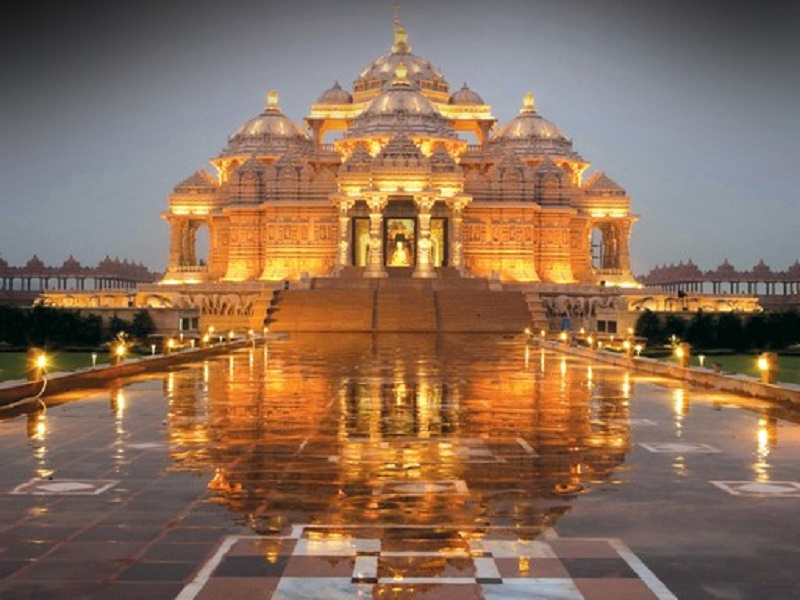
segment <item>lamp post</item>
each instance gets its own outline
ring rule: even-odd
[[[175,341],[172,337],[167,340],[166,349],[166,354],[169,354],[168,355],[172,353],[175,347]]]
[[[675,355],[678,361],[679,366],[683,368],[688,367],[691,357],[691,345],[687,343],[683,342],[678,344],[675,349]]]
[[[113,365],[117,366],[121,365],[123,360],[126,353],[126,348],[124,344],[120,342],[115,346],[113,354]]]
[[[30,363],[30,368],[28,374],[28,380],[35,382],[43,381],[46,369],[49,361],[47,356],[44,351],[38,350],[29,351]]]
[[[777,380],[777,354],[772,352],[765,352],[760,354],[757,361],[757,365],[761,375],[761,382],[767,384],[774,384]]]
[[[623,347],[625,355],[628,359],[632,357],[632,353],[633,347],[630,340],[626,339],[623,343]]]

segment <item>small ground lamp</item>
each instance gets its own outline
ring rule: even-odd
[[[593,349],[594,345],[594,339],[592,335],[588,336],[586,340],[589,348],[592,349]]]
[[[233,330],[230,330],[228,333],[228,341],[229,343],[233,342],[234,336],[235,335]]]
[[[29,371],[29,380],[34,382],[43,380],[48,363],[48,357],[43,351],[37,350],[30,353],[30,359],[31,367]]]
[[[167,340],[166,347],[166,352],[167,354],[171,354],[175,347],[175,341],[172,337]]]
[[[704,367],[704,363],[706,356],[703,354],[699,354],[698,357],[699,366],[702,367]]]
[[[675,355],[678,361],[679,366],[683,368],[688,367],[691,356],[691,345],[685,342],[677,345],[675,349]]]
[[[568,337],[567,333],[566,331],[562,331],[559,335],[559,338],[562,342],[566,342]]]
[[[777,373],[778,367],[777,354],[772,352],[765,352],[760,354],[757,363],[758,368],[761,375],[761,383],[774,384],[777,380]]]
[[[114,347],[113,354],[113,365],[117,366],[121,365],[123,360],[126,353],[126,349],[125,344],[120,342]]]
[[[626,339],[623,343],[623,347],[624,351],[626,357],[630,358],[632,355],[632,345],[630,341]]]
[[[639,357],[641,356],[641,352],[643,351],[644,347],[642,344],[636,344],[634,347],[634,351],[636,352],[636,356]]]

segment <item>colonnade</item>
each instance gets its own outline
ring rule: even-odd
[[[383,233],[384,213],[391,201],[387,192],[367,191],[358,196],[334,195],[331,201],[338,207],[339,235],[336,269],[340,270],[351,265],[351,217],[350,212],[358,200],[365,201],[369,211],[369,238],[367,262],[363,277],[372,278],[388,277],[384,260],[384,238]],[[463,268],[463,210],[471,200],[471,196],[461,195],[444,198],[432,191],[413,194],[413,201],[417,210],[418,236],[416,243],[416,257],[413,278],[435,278],[437,274],[433,267],[431,228],[432,211],[437,201],[445,202],[450,212],[450,264],[460,272]]]

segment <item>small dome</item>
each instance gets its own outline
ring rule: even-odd
[[[476,92],[472,90],[464,83],[461,89],[454,93],[451,97],[449,103],[453,105],[483,105],[485,100]]]
[[[338,81],[336,81],[333,86],[321,94],[317,100],[317,104],[329,104],[333,105],[344,104],[351,104],[353,100],[352,95],[342,88]]]
[[[239,127],[229,139],[228,147],[222,152],[222,156],[231,155],[268,153],[269,154],[280,153],[295,149],[310,148],[311,142],[310,137],[300,125],[283,114],[278,104],[278,97],[276,91],[270,91],[267,97],[267,104],[260,114],[254,118],[249,120]]]
[[[572,142],[556,125],[542,117],[536,110],[533,95],[528,93],[525,97],[522,107],[518,116],[499,128],[490,140],[490,144],[496,147],[511,149],[515,154],[531,156],[551,155],[577,157],[577,153],[572,148]]]

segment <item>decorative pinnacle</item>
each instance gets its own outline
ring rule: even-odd
[[[280,109],[278,104],[279,100],[279,96],[277,90],[270,90],[267,95],[267,108],[275,110]]]
[[[392,52],[410,52],[411,49],[408,43],[408,37],[405,29],[402,25],[399,18],[399,5],[394,5],[394,17],[393,21],[394,33],[394,43],[392,47]]]
[[[530,91],[525,94],[523,101],[523,112],[536,112],[534,95]]]

